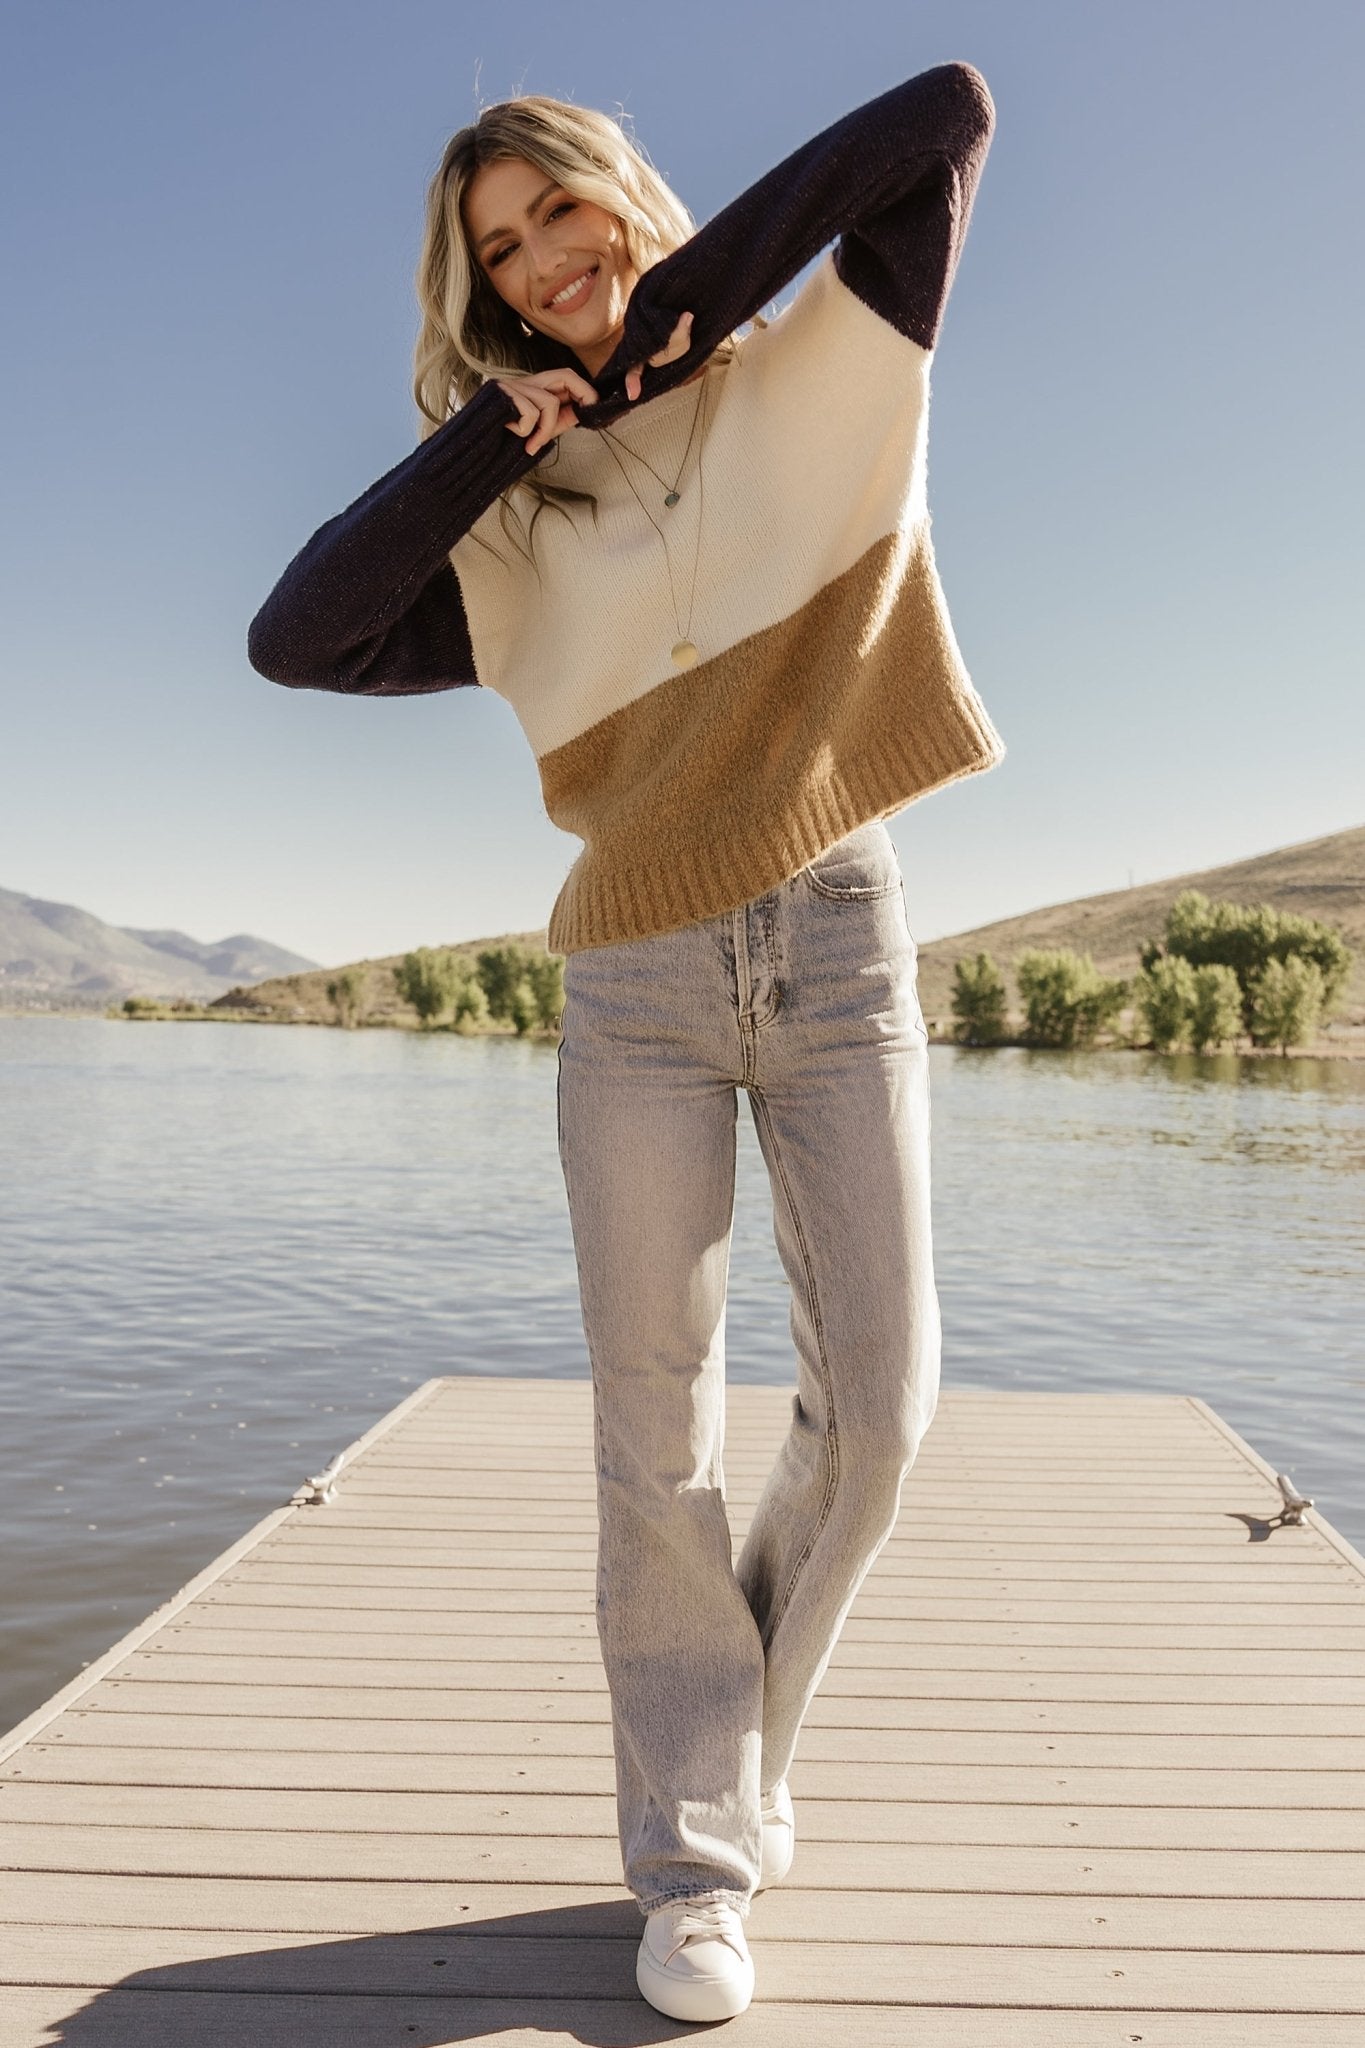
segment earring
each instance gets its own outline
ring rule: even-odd
[[[530,336],[534,330],[527,324],[525,320],[519,318],[519,324],[524,335]]]

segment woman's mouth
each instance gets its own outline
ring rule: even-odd
[[[546,302],[544,310],[560,314],[574,311],[585,302],[593,290],[599,266],[594,265],[591,269],[582,273]]]

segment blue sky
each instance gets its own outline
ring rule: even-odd
[[[1365,743],[1359,620],[1362,312],[1360,107],[1365,10],[1346,4],[969,0],[915,6],[874,0],[640,7],[234,0],[233,4],[9,0],[0,99],[3,670],[5,757],[0,886],[77,903],[118,924],[182,927],[205,939],[247,929],[329,962],[541,923],[578,846],[545,818],[532,755],[507,705],[485,692],[375,703],[280,689],[249,669],[245,626],[286,562],[313,530],[412,447],[413,274],[425,187],[447,137],[490,100],[536,90],[623,112],[699,222],[821,127],[902,78],[948,58],[975,62],[996,97],[998,127],[935,362],[929,474],[936,550],[960,645],[1009,753],[996,770],[921,800],[893,820],[915,932],[924,940],[1028,908],[1253,854],[1363,822]]]

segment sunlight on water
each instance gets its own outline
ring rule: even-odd
[[[0,1388],[7,1451],[0,1528],[8,1567],[0,1629],[0,1727],[25,1714],[423,1379],[451,1372],[587,1376],[568,1218],[556,1150],[554,1047],[395,1033],[0,1017],[0,1216],[4,1246]],[[945,1328],[944,1384],[1198,1393],[1305,1491],[1357,1546],[1365,1546],[1365,1366],[1360,1343],[1365,1225],[1365,1067],[1346,1062],[932,1050],[936,1262]],[[768,1179],[743,1102],[727,1341],[736,1380],[791,1381],[786,1285],[773,1247]]]

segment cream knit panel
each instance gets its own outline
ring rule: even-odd
[[[598,434],[579,429],[566,434],[539,473],[597,496],[597,524],[587,506],[571,507],[571,523],[550,507],[536,521],[535,546],[541,581],[503,535],[495,505],[451,551],[466,605],[480,681],[510,702],[538,758],[564,745],[678,675],[670,653],[687,619],[700,514],[700,544],[690,630],[703,663],[797,614],[824,586],[849,572],[877,541],[923,528],[930,355],[873,312],[840,281],[829,249],[790,305],[767,326],[743,336],[736,361],[709,372],[703,490],[696,488],[694,439],[677,508],[664,509],[662,486],[625,452],[620,459],[666,537],[677,610],[670,598],[664,548]],[[612,432],[670,482],[678,471],[701,386],[680,386],[615,423]],[[499,550],[495,559],[474,536]]]

